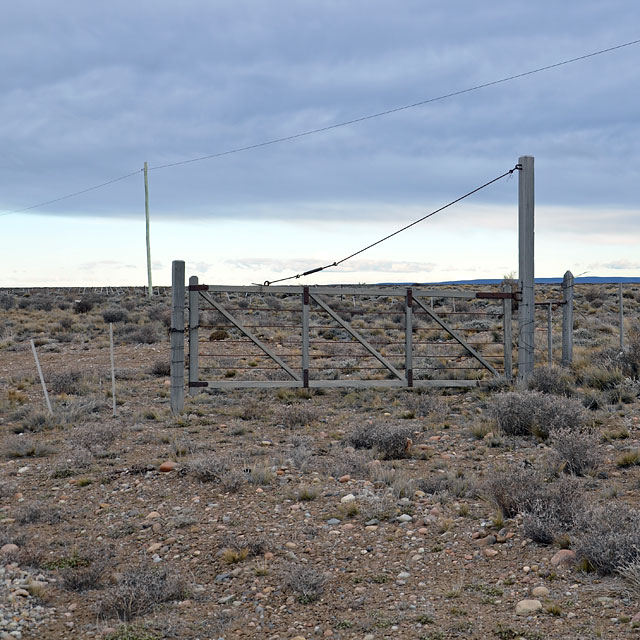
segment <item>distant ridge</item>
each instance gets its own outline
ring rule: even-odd
[[[640,276],[622,277],[609,277],[588,276],[584,277],[576,277],[574,282],[578,284],[608,284],[629,283],[640,284]],[[461,285],[465,284],[474,285],[482,285],[497,284],[501,283],[504,279],[475,279],[471,280],[454,280],[446,281],[417,283],[423,285]],[[558,277],[554,278],[535,278],[535,284],[558,284],[562,282],[563,278]],[[405,282],[401,283],[380,283],[383,284],[408,285],[417,284]]]
[[[607,284],[630,283],[640,283],[640,276],[630,277],[608,277],[586,276],[584,277],[576,277],[574,280],[575,283],[584,284]],[[497,284],[501,283],[503,279],[477,279],[473,280],[446,281],[432,284]],[[535,284],[558,284],[562,282],[563,278],[558,277],[554,278],[535,278]]]

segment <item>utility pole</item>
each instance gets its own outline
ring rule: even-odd
[[[146,231],[147,268],[148,278],[148,297],[152,298],[152,279],[151,264],[150,241],[150,232],[149,209],[149,199],[148,176],[148,164],[145,160],[144,165],[144,176],[145,198]]]

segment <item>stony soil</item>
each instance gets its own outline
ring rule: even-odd
[[[111,416],[107,332],[98,312],[112,302],[100,301],[88,315],[76,314],[71,307],[46,311],[14,307],[0,312],[5,329],[0,347],[0,427],[2,434],[0,473],[0,638],[105,638],[125,640],[244,638],[369,638],[527,638],[625,638],[639,635],[632,618],[640,613],[637,590],[620,576],[586,572],[556,554],[572,540],[537,544],[524,535],[521,516],[502,518],[484,485],[498,469],[543,465],[552,449],[547,441],[502,435],[489,414],[493,393],[489,387],[425,394],[403,391],[333,390],[319,394],[287,390],[204,393],[186,399],[185,415],[175,417],[169,412],[167,377],[151,373],[158,359],[168,360],[166,331],[157,326],[157,343],[116,345],[118,417]],[[620,455],[640,448],[640,402],[636,394],[588,413],[601,438],[598,469],[577,480],[591,503],[638,503],[640,465],[620,466]],[[389,459],[372,449],[353,449],[349,436],[364,425],[377,429],[411,431],[403,458]],[[27,337],[40,336],[39,350],[58,374],[70,374],[65,391],[51,392],[55,417],[36,419],[45,408]],[[129,302],[131,322],[141,322],[145,303]]]

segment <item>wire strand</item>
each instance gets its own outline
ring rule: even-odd
[[[131,177],[139,173],[144,170],[142,169],[136,171],[88,188],[57,198],[43,202],[20,209],[2,213],[0,213],[0,217],[24,212],[68,199],[91,191],[96,190]]]
[[[497,177],[472,190],[450,202],[395,231],[338,261],[294,275],[270,281],[265,281],[264,286],[299,278],[305,276],[322,271],[329,268],[337,266],[393,237],[427,219],[444,210],[465,199],[505,177],[510,176],[517,170],[521,170],[521,164],[516,164],[513,168]]]
[[[202,156],[180,161],[148,167],[150,171],[179,166],[238,153],[290,141],[339,128],[396,113],[468,93],[507,82],[570,64],[640,43],[640,39],[632,41],[552,64],[467,88],[372,114],[286,136]]]

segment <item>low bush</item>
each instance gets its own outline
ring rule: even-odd
[[[155,361],[150,369],[150,374],[160,377],[165,377],[170,375],[170,361],[162,359],[159,359]]]
[[[538,391],[503,392],[492,398],[489,404],[489,412],[505,435],[518,436],[525,436],[534,435],[542,439],[547,439],[551,430],[564,428],[577,429],[585,427],[587,423],[587,414],[579,401],[569,398],[552,396]]]
[[[357,428],[348,436],[347,441],[356,449],[372,449],[376,452],[377,456],[383,459],[397,459],[407,457],[411,447],[412,443],[413,430],[406,427],[401,427],[385,424],[366,424]]]
[[[105,323],[109,323],[128,322],[129,318],[127,311],[123,309],[113,307],[106,310],[102,312],[103,319]]]
[[[604,575],[612,574],[640,558],[640,512],[625,504],[618,504],[612,503],[605,506],[592,508],[584,513],[577,528],[577,533],[574,545],[577,559],[583,566],[590,567]]]
[[[115,616],[124,621],[129,621],[136,616],[148,612],[157,604],[183,598],[185,593],[184,581],[177,575],[167,569],[158,569],[154,567],[135,567],[126,569],[119,579],[117,584],[106,591],[97,606],[97,613],[102,616]]]
[[[88,298],[83,298],[76,301],[73,307],[74,312],[79,314],[83,314],[87,313],[93,309],[94,305],[93,301]]]
[[[529,390],[539,391],[543,393],[567,396],[573,395],[575,384],[573,377],[564,369],[558,367],[551,366],[536,368],[526,382]]]
[[[554,450],[557,463],[565,472],[580,476],[594,473],[598,468],[601,457],[598,434],[594,431],[585,429],[574,430],[565,428],[552,430],[549,443]]]
[[[318,600],[324,591],[326,583],[326,577],[321,573],[310,567],[304,566],[297,566],[289,569],[284,578],[285,586],[296,594],[298,601],[304,604],[310,603]]]
[[[302,402],[284,406],[279,412],[277,418],[277,422],[288,428],[302,427],[310,424],[319,418],[319,410],[314,406]]]

